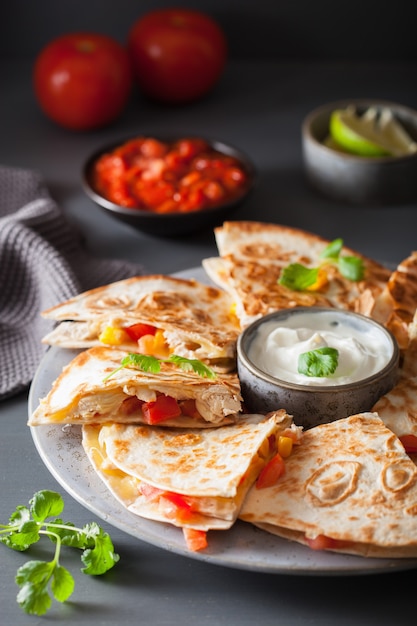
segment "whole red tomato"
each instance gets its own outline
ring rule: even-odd
[[[227,44],[225,36],[219,25],[208,15],[194,10],[180,9],[163,9],[147,13],[133,24],[128,37],[128,48],[137,80],[142,91],[152,99],[168,103],[183,103],[199,99],[212,89],[222,73],[227,58]]]
[[[115,120],[123,110],[129,97],[133,80],[132,68],[127,50],[116,41],[105,35],[90,33],[70,33],[57,38],[45,46],[36,59],[33,74],[35,94],[40,106],[46,115],[58,124],[71,130],[86,130],[101,127]]]

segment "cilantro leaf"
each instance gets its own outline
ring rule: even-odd
[[[343,244],[343,239],[337,238],[328,244],[321,253],[320,257],[326,260],[319,267],[313,268],[309,268],[299,263],[294,263],[290,264],[282,270],[278,283],[287,287],[295,291],[302,291],[310,288],[317,282],[319,275],[320,267],[327,264],[335,265],[338,269],[341,275],[349,280],[356,282],[363,279],[365,270],[363,260],[357,256],[341,255]]]
[[[90,524],[87,530],[87,536],[94,536],[94,548],[87,548],[80,557],[85,566],[82,570],[85,574],[98,575],[105,573],[109,569],[119,560],[119,556],[115,554],[113,544],[109,535],[102,530],[97,524]]]
[[[29,521],[24,523],[16,530],[3,537],[0,537],[0,541],[10,548],[17,551],[26,551],[30,546],[38,541],[40,537],[38,523]]]
[[[64,508],[64,502],[60,494],[50,491],[44,490],[36,493],[29,502],[30,506],[30,511],[34,520],[38,522],[43,522],[47,517],[60,515]]]
[[[130,353],[123,358],[119,367],[114,370],[103,379],[104,382],[113,375],[125,367],[133,366],[146,372],[159,373],[161,369],[161,363],[173,363],[185,371],[193,371],[204,377],[213,378],[217,377],[214,371],[198,359],[190,359],[173,354],[170,355],[168,359],[159,359],[153,356],[137,353]]]
[[[133,366],[138,368],[146,372],[157,373],[161,370],[160,360],[153,356],[144,354],[134,353],[129,353],[129,355],[122,360],[122,366]]]
[[[50,580],[55,568],[55,562],[35,561],[29,561],[18,569],[15,580],[21,588],[17,596],[17,601],[24,611],[30,614],[42,615],[47,612],[51,605],[51,600],[47,588]]]
[[[36,493],[30,501],[30,508],[18,506],[11,516],[7,525],[0,524],[0,542],[12,549],[22,551],[27,549],[44,535],[48,536],[55,545],[54,558],[50,561],[29,561],[19,568],[15,579],[20,588],[16,601],[26,613],[42,615],[48,611],[52,602],[48,589],[52,592],[54,598],[60,602],[66,601],[74,591],[74,580],[70,572],[59,563],[62,545],[82,549],[81,560],[85,567],[80,570],[87,574],[94,575],[104,574],[118,562],[119,557],[115,552],[110,536],[95,522],[78,529],[70,522],[64,522],[56,516],[63,511],[64,502],[61,496],[55,492],[44,490]]]
[[[168,358],[168,362],[173,362],[185,371],[193,371],[203,377],[211,378],[212,379],[216,377],[216,375],[214,371],[199,360],[197,359],[190,359],[173,354]]]
[[[75,584],[74,578],[67,569],[59,565],[57,565],[54,570],[52,579],[51,580],[51,588],[55,599],[60,602],[65,602],[72,594],[74,590]]]
[[[321,258],[332,259],[338,259],[340,255],[341,251],[343,247],[343,239],[337,238],[328,244],[321,253]]]
[[[318,276],[319,268],[309,268],[299,263],[293,263],[284,268],[279,278],[278,283],[295,291],[302,291],[307,289],[317,282]]]
[[[328,376],[334,373],[338,365],[338,350],[330,347],[324,347],[300,354],[298,361],[298,372],[310,377],[323,377]]]
[[[340,272],[344,277],[356,282],[361,280],[364,275],[364,264],[362,259],[358,257],[354,256],[341,256],[338,261],[338,267]]]

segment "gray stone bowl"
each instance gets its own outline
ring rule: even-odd
[[[395,203],[409,203],[417,200],[417,153],[399,157],[363,157],[342,152],[327,146],[323,143],[329,132],[329,124],[331,113],[336,109],[343,109],[350,105],[354,105],[360,114],[372,105],[379,109],[385,107],[389,108],[397,119],[413,139],[417,141],[417,111],[389,101],[351,99],[326,104],[309,113],[303,121],[301,131],[303,160],[306,177],[311,186],[327,197],[353,204],[364,204],[384,206]]]
[[[298,307],[272,313],[257,320],[247,327],[238,338],[237,349],[237,366],[245,408],[248,412],[265,413],[283,408],[294,417],[294,422],[306,428],[329,422],[372,409],[377,400],[394,386],[398,380],[399,348],[393,335],[379,323],[367,317],[352,312],[321,307]],[[271,375],[260,369],[249,356],[251,344],[262,324],[273,321],[287,325],[289,320],[292,328],[297,327],[297,316],[307,311],[318,316],[331,312],[336,324],[340,322],[364,333],[373,333],[375,340],[381,343],[391,356],[384,367],[372,375],[355,382],[345,384],[317,386],[286,382]]]

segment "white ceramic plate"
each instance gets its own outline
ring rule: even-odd
[[[341,575],[364,574],[410,569],[417,566],[417,559],[372,559],[311,550],[299,544],[279,538],[258,529],[249,524],[239,521],[228,531],[209,531],[209,548],[203,552],[189,552],[185,546],[181,530],[168,524],[146,520],[129,512],[115,499],[95,473],[82,448],[80,426],[51,425],[31,428],[32,436],[37,449],[46,466],[61,486],[78,502],[106,522],[145,542],[187,557],[233,568],[270,573],[301,575]],[[37,407],[40,398],[45,396],[63,367],[74,357],[77,352],[52,347],[48,350],[39,367],[31,387],[29,397],[29,414]],[[201,268],[181,273],[182,277],[194,277],[207,283],[207,278]]]

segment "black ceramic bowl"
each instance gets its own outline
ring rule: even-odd
[[[217,226],[230,216],[245,200],[254,187],[256,175],[254,166],[248,157],[240,150],[221,141],[205,139],[209,147],[225,155],[235,158],[246,173],[247,181],[237,195],[227,201],[207,208],[186,212],[158,213],[151,210],[139,208],[128,208],[115,203],[102,195],[95,187],[93,173],[95,164],[102,155],[110,152],[135,137],[129,137],[104,146],[96,150],[87,160],[82,171],[82,181],[83,189],[92,201],[115,219],[126,223],[138,230],[155,236],[166,237],[177,236]],[[158,140],[171,143],[180,139],[195,139],[196,137],[156,137]]]

